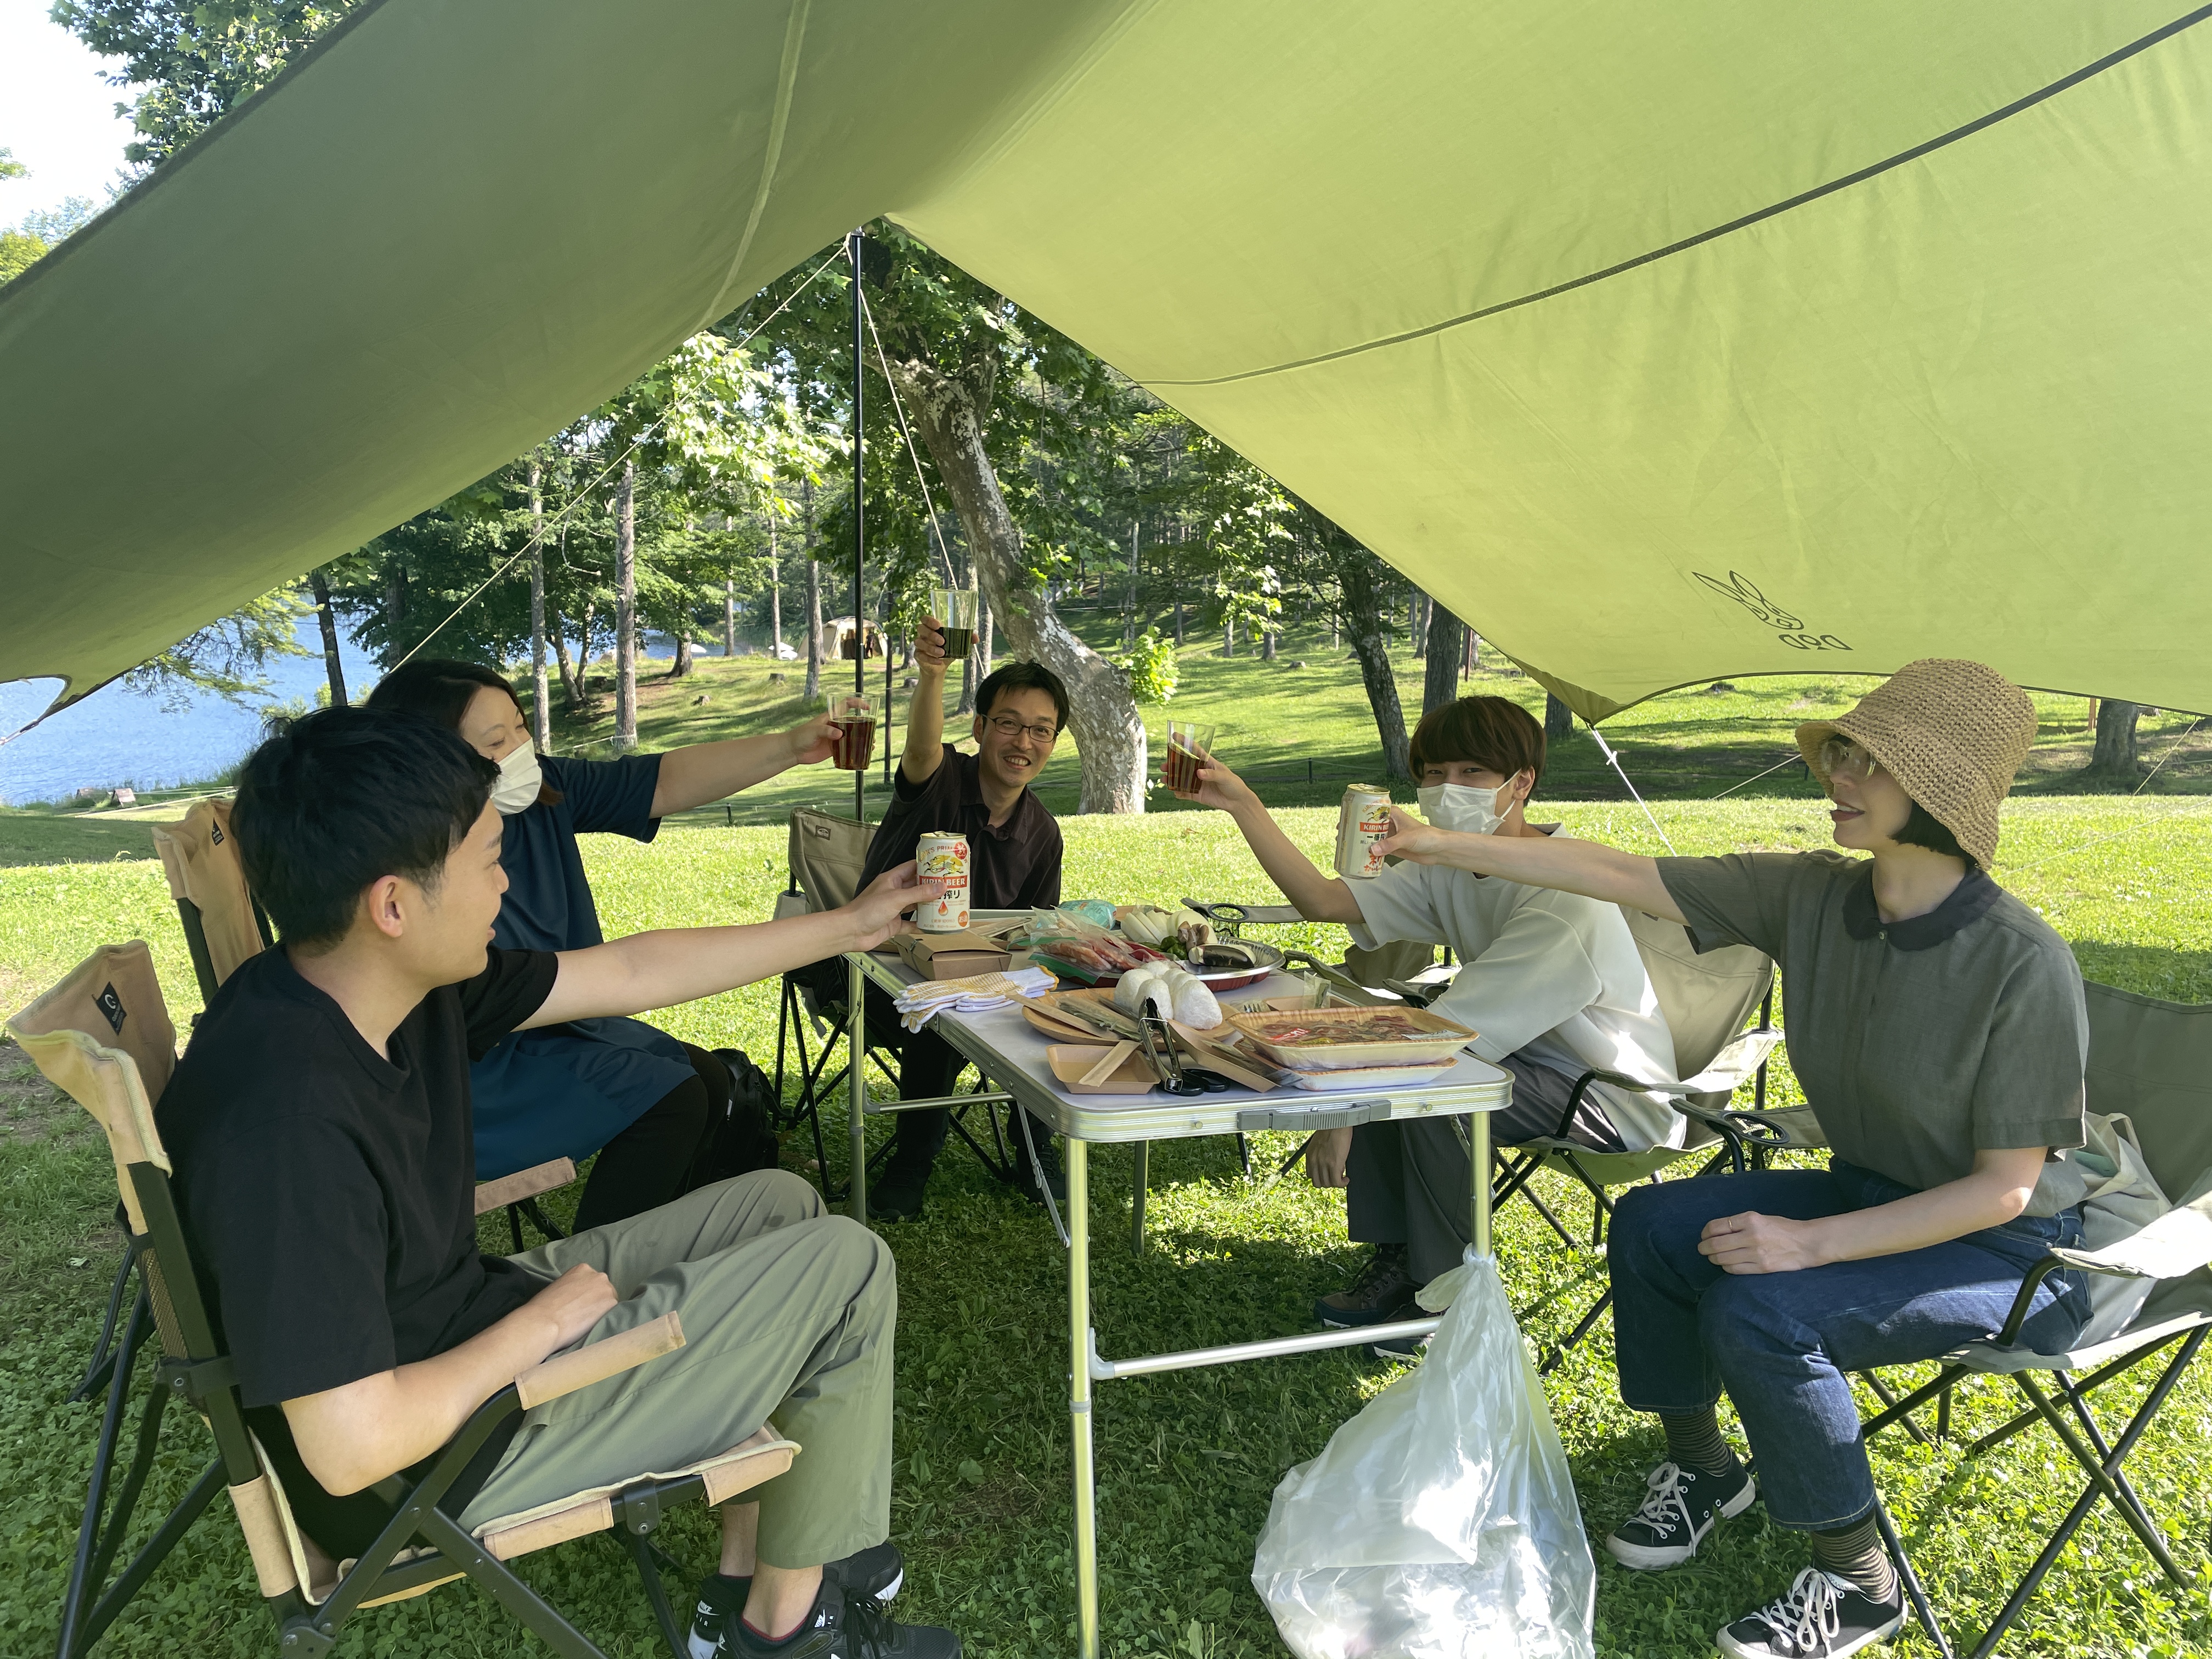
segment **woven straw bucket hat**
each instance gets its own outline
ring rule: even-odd
[[[1998,810],[2031,746],[2037,724],[2033,705],[2026,693],[1986,665],[1966,659],[1923,659],[1904,665],[1848,712],[1832,720],[1809,722],[1796,728],[1796,738],[1809,768],[1825,791],[1829,781],[1819,752],[1830,736],[1842,736],[1865,749],[1923,809],[1945,825],[1984,871],[1992,864],[1999,837]]]

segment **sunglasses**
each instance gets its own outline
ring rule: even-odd
[[[1864,779],[1882,769],[1881,763],[1860,744],[1845,738],[1832,736],[1822,743],[1818,752],[1822,769],[1828,775]]]

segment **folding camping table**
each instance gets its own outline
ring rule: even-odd
[[[1099,1613],[1091,1411],[1093,1383],[1118,1378],[1357,1345],[1433,1331],[1437,1319],[1401,1322],[1115,1360],[1099,1356],[1091,1313],[1087,1155],[1090,1144],[1136,1144],[1140,1182],[1149,1141],[1264,1130],[1305,1133],[1388,1118],[1437,1115],[1469,1115],[1471,1234],[1477,1254],[1491,1253],[1488,1114],[1510,1103],[1510,1074],[1463,1053],[1451,1071],[1420,1087],[1322,1093],[1285,1088],[1264,1094],[1237,1087],[1221,1093],[1178,1097],[1159,1091],[1139,1096],[1071,1095],[1060,1087],[1048,1068],[1047,1040],[1013,1006],[973,1014],[939,1013],[931,1026],[995,1082],[1004,1095],[871,1103],[864,1084],[866,981],[872,980],[893,996],[921,977],[895,957],[848,952],[851,1065],[848,1085],[853,1214],[866,1223],[866,1206],[865,1127],[869,1115],[981,1099],[1009,1098],[1047,1123],[1065,1139],[1069,1270],[1070,1406],[1080,1659],[1098,1659]],[[1308,988],[1303,981],[1278,974],[1237,994],[1254,998],[1295,994]],[[1133,1235],[1141,1244],[1141,1198]]]

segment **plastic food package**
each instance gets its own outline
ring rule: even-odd
[[[1257,1549],[1252,1579],[1287,1646],[1302,1659],[1588,1659],[1593,1653],[1595,1571],[1563,1449],[1492,1259],[1469,1253],[1465,1263],[1422,1291],[1424,1306],[1450,1305],[1424,1360],[1338,1430],[1317,1459],[1292,1469],[1279,1485]]]

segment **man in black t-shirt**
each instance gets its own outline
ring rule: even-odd
[[[908,732],[891,801],[869,846],[861,885],[913,859],[921,836],[939,831],[964,834],[970,850],[970,904],[978,909],[1022,909],[1057,905],[1060,896],[1062,841],[1057,823],[1029,787],[1049,758],[1068,714],[1067,691],[1053,671],[1036,663],[1012,661],[988,676],[978,689],[971,730],[978,751],[969,757],[943,741],[945,684],[948,665],[940,623],[927,617],[915,636],[917,684],[909,703]],[[890,1160],[869,1187],[869,1213],[878,1219],[912,1219],[921,1212],[926,1185],[949,1131],[949,1110],[923,1109],[899,1113]],[[899,1052],[902,1098],[923,1099],[948,1096],[967,1060],[933,1030],[906,1033],[890,998],[871,983],[865,1012],[869,1037]],[[1056,1196],[1065,1196],[1047,1125],[1030,1115],[1026,1145],[1018,1120],[1012,1139],[1019,1188],[1034,1197],[1037,1190],[1028,1158],[1032,1145]],[[846,964],[835,958],[816,965],[811,982],[819,1000],[842,1004],[850,994]]]
[[[468,1064],[510,1031],[591,1016],[636,1013],[713,994],[887,937],[922,894],[910,863],[883,874],[844,909],[754,926],[662,931],[562,953],[488,949],[503,888],[501,816],[488,803],[496,769],[448,730],[409,714],[340,707],[302,717],[258,748],[243,767],[232,824],[251,884],[282,932],[282,945],[245,964],[215,996],[158,1107],[189,1240],[250,1416],[309,1536],[334,1558],[359,1553],[391,1513],[368,1487],[422,1466],[486,1398],[547,1356],[681,1311],[684,1348],[510,1419],[443,1503],[465,1529],[587,1488],[714,1456],[769,1423],[804,1448],[790,1471],[722,1510],[722,1569],[702,1589],[695,1654],[856,1654],[848,1597],[887,1589],[896,1568],[887,1539],[895,1275],[888,1249],[788,1173],[768,1170],[701,1188],[672,1204],[504,1261],[477,1249]],[[949,1659],[960,1647],[949,1632],[896,1626],[883,1651],[906,1659]]]

